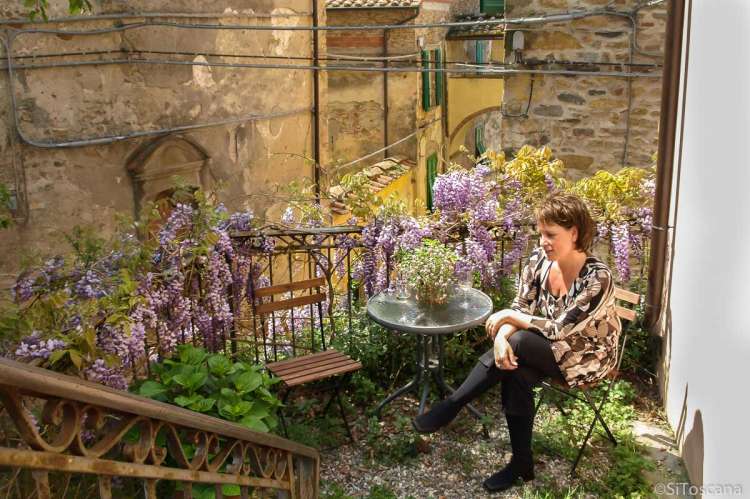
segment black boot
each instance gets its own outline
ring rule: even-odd
[[[464,406],[499,382],[506,372],[497,369],[494,365],[488,367],[480,361],[475,366],[466,379],[456,391],[446,399],[436,404],[427,412],[415,418],[412,422],[414,429],[421,433],[432,433],[449,424],[457,415]]]
[[[492,475],[483,482],[484,488],[491,492],[506,490],[516,484],[518,480],[529,481],[534,479],[534,468],[531,447],[531,437],[533,425],[533,416],[514,416],[506,414],[507,421],[513,455],[509,463],[501,470]]]
[[[450,399],[445,399],[433,405],[429,411],[423,414],[418,416],[412,420],[412,424],[415,430],[420,433],[432,433],[447,425],[456,417],[462,406]]]

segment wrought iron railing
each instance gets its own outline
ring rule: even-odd
[[[0,467],[6,467],[5,483],[8,487],[7,497],[23,497],[21,488],[8,483],[15,475],[6,471],[30,469],[36,498],[90,497],[94,494],[76,496],[55,488],[50,476],[56,473],[95,476],[98,497],[113,498],[113,482],[118,476],[142,481],[142,495],[149,499],[166,496],[156,491],[160,482],[179,482],[181,498],[192,498],[195,484],[212,484],[217,499],[223,497],[222,486],[231,484],[239,488],[239,497],[265,497],[270,490],[278,497],[305,498],[317,497],[319,488],[319,455],[316,450],[274,435],[252,431],[243,426],[64,375],[0,358],[0,401],[5,412],[4,423],[10,421],[16,433],[6,427],[5,443],[0,445]]]
[[[364,290],[357,287],[361,282],[353,278],[354,271],[367,252],[361,241],[362,227],[340,226],[299,230],[265,230],[258,232],[237,233],[232,236],[235,243],[245,247],[255,265],[254,278],[248,280],[250,287],[254,283],[268,286],[319,277],[326,277],[328,300],[325,307],[324,319],[328,336],[326,342],[341,334],[347,334],[352,328],[353,305],[366,298]],[[285,313],[278,313],[262,324],[253,314],[248,294],[252,292],[239,294],[235,306],[237,320],[235,330],[229,340],[231,351],[236,352],[245,348],[257,362],[269,362],[310,349],[315,342],[304,337],[312,331],[309,325],[316,313],[312,306]],[[526,225],[507,232],[498,227],[491,230],[496,242],[497,259],[503,263],[503,275],[517,279],[531,249],[536,246],[536,238],[527,236],[534,230]],[[631,259],[635,275],[641,284],[645,279],[649,250],[647,239],[643,248]],[[613,262],[606,241],[599,244],[596,253]],[[462,235],[457,233],[452,236],[452,244],[461,245],[464,241]],[[524,232],[522,251],[513,251],[515,243]],[[387,271],[386,280],[391,275]]]

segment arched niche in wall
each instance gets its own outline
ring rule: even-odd
[[[211,173],[211,159],[206,150],[189,139],[178,136],[165,136],[157,139],[143,146],[133,153],[127,162],[127,169],[133,180],[136,216],[140,216],[140,210],[149,203],[168,197],[178,184],[199,189],[209,189],[213,183],[213,177]]]

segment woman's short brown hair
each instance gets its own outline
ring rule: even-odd
[[[595,234],[595,224],[585,203],[576,195],[558,192],[549,195],[535,211],[537,221],[546,224],[555,224],[568,229],[576,226],[578,234],[576,242],[576,248],[581,251],[590,252]]]

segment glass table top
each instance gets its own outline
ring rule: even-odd
[[[448,303],[442,306],[425,306],[418,304],[414,298],[400,299],[393,293],[382,292],[371,298],[367,304],[367,313],[370,318],[379,324],[387,328],[405,332],[436,335],[447,334],[471,328],[483,324],[492,312],[493,306],[492,300],[484,292],[472,288],[467,290],[458,290],[449,298]]]

